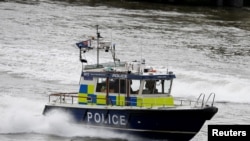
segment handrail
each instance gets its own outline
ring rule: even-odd
[[[51,97],[54,97],[52,102],[57,103],[65,103],[70,104],[79,103],[75,100],[77,100],[77,98],[82,98],[87,100],[87,103],[94,104],[95,104],[91,97],[89,96],[81,96],[76,92],[71,92],[69,93],[58,93],[50,94],[49,97],[49,104],[51,101]],[[196,101],[189,100],[185,100],[181,99],[181,100],[176,99],[175,102],[178,101],[180,101],[180,106],[185,105],[187,105],[182,103],[186,101],[189,102],[190,107],[194,102],[194,107],[198,107],[200,103],[201,104],[201,108],[208,105],[209,102],[212,96],[211,106],[213,106],[215,97],[215,93],[210,93],[209,97],[207,98],[205,104],[204,102],[205,98],[205,94],[203,93],[201,93],[197,99]],[[157,104],[156,100],[151,102],[147,102],[141,101],[139,106],[138,104],[137,107],[149,107],[153,108],[155,106],[159,106],[159,104]],[[122,103],[124,104],[117,104],[120,106],[131,106],[136,102],[124,100],[119,100],[119,103],[123,102]],[[108,100],[108,101],[107,105],[114,106],[116,105],[116,100],[113,100],[110,98],[107,99],[106,96],[105,98],[98,98],[96,99]],[[164,103],[163,102],[161,106],[165,107],[167,105]],[[125,103],[129,103],[128,105]],[[72,100],[71,101],[71,102],[68,101]],[[66,98],[69,97],[71,98]]]
[[[210,94],[206,101],[205,105],[207,105],[208,102],[211,96],[213,95],[213,97],[211,105],[213,107],[215,97],[215,93],[210,93]]]
[[[71,97],[71,103],[67,103],[70,104],[74,104],[74,98],[83,98],[87,99],[88,102],[94,104],[94,102],[93,102],[91,97],[87,96],[82,96],[76,95],[79,93],[53,93],[55,94],[50,94],[49,97],[49,102],[51,102],[51,97],[55,97],[56,100],[53,100],[53,102],[66,103],[67,99],[65,98],[70,97]],[[119,102],[121,102],[125,104],[125,105],[119,105],[122,106],[126,106],[126,105],[126,103],[130,103],[127,106],[130,106],[137,102],[135,102],[127,100],[123,101],[123,100]],[[140,107],[147,107],[147,105],[152,105],[149,107],[153,107],[156,103],[157,106],[156,102],[152,103],[146,103],[144,102],[143,104],[142,102]],[[110,98],[108,98],[108,103],[106,104],[113,106],[115,105],[115,100],[113,100]],[[96,98],[98,99],[107,100],[106,98]],[[69,102],[69,99],[68,100]],[[164,107],[164,104],[163,105]]]
[[[197,100],[195,104],[195,108],[197,106],[201,97],[202,97],[202,102],[200,103],[202,103],[201,107],[205,106],[204,105],[205,94],[203,93],[201,93],[197,99]]]
[[[61,99],[62,101],[62,95],[65,99],[65,97],[72,97],[72,105],[73,103],[73,97],[79,97],[77,96],[71,96],[79,93],[76,92],[71,92],[67,93],[54,93],[49,95],[49,103],[51,99],[51,96],[58,96],[58,97],[54,102],[58,101],[60,98],[60,103],[62,103]]]
[[[78,92],[67,92],[69,93],[66,92],[64,93],[56,93],[50,94],[50,96],[54,96],[67,95],[68,94],[69,95],[78,94]]]

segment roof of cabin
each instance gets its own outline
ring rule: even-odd
[[[139,73],[132,73],[128,71],[124,72],[110,71],[101,71],[100,69],[96,69],[94,70],[90,70],[82,72],[82,76],[86,78],[94,78],[92,77],[107,78],[124,79],[134,79],[141,80],[145,79],[146,80],[151,79],[160,80],[158,79],[170,80],[176,78],[176,76],[171,72],[169,72],[165,74],[152,73],[150,72],[141,74]]]

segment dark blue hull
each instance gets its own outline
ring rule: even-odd
[[[183,140],[189,140],[195,136],[199,131],[203,125],[206,120],[210,120],[215,114],[219,110],[215,107],[207,107],[199,109],[165,109],[161,110],[157,109],[112,109],[97,108],[75,107],[69,107],[50,105],[46,105],[43,114],[47,114],[51,110],[57,109],[66,111],[73,115],[76,121],[82,123],[89,125],[90,127],[107,128],[110,130],[113,130],[117,132],[126,133],[132,134],[140,137],[152,139],[162,139],[182,141]]]

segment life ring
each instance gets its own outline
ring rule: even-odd
[[[155,72],[157,71],[153,69],[148,72]]]

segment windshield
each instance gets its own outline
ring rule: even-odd
[[[145,83],[143,89],[142,94],[170,94],[171,86],[171,80],[145,80]]]

